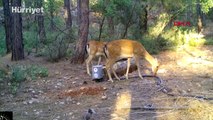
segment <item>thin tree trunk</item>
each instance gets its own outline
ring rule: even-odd
[[[202,13],[201,9],[200,0],[197,0],[197,21],[198,35],[202,30]]]
[[[38,34],[39,40],[41,43],[45,43],[46,37],[46,35],[44,23],[44,18],[43,14],[38,14],[40,15],[37,15],[38,29]],[[37,7],[40,8],[43,6],[43,0],[38,0],[37,3]]]
[[[126,38],[127,36],[127,34],[129,26],[129,21],[125,26],[124,32],[122,36],[122,38]]]
[[[125,23],[125,28],[122,38],[126,38],[128,33],[128,29],[131,25],[132,19],[133,14],[135,10],[136,3],[135,3],[131,11],[130,15],[126,24]]]
[[[9,0],[3,0],[3,7],[4,11],[5,25],[6,40],[6,49],[7,49],[6,53],[10,53],[11,51],[12,34],[11,29],[12,31],[11,26],[12,28],[11,24],[12,26],[11,16],[9,2]]]
[[[12,56],[11,60],[14,61],[20,60],[24,59],[24,46],[23,41],[22,26],[22,17],[20,13],[12,13],[13,27],[12,26],[13,31],[12,46]],[[21,7],[21,0],[12,0],[12,4],[13,6],[17,6]]]
[[[54,17],[54,7],[53,9],[54,5],[54,0],[50,0],[49,3],[50,1],[50,7],[49,5],[50,9],[49,7],[50,17],[50,28],[52,31],[55,30],[54,23],[54,19],[53,21]]]
[[[146,5],[140,17],[140,21],[139,26],[141,28],[139,28],[141,32],[141,34],[143,34],[147,32],[147,30],[148,26],[147,28],[148,17],[147,19],[148,15],[148,10],[147,12],[148,5]]]
[[[67,28],[71,28],[72,26],[72,20],[71,11],[70,4],[70,0],[64,0],[65,16],[66,26]]]
[[[109,17],[107,18],[108,24],[108,34],[112,37],[110,38],[114,38],[114,30],[115,32],[114,26],[113,17]]]
[[[103,19],[101,21],[99,29],[99,36],[98,40],[100,41],[102,32],[105,19],[105,17],[103,17]]]
[[[81,3],[81,9],[80,7],[81,11],[82,12],[78,12],[81,14],[77,14],[81,16],[81,20],[79,21],[81,21],[79,30],[78,35],[79,33],[79,38],[77,42],[75,52],[73,58],[71,59],[71,63],[83,63],[85,58],[85,49],[88,37],[89,25],[89,0],[79,0],[80,1],[77,3]]]
[[[81,1],[83,0],[77,0],[77,22],[79,29],[80,27],[82,14],[81,16]]]

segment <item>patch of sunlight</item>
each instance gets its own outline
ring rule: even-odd
[[[118,94],[115,104],[115,107],[113,113],[111,115],[111,120],[125,120],[129,119],[130,110],[131,106],[131,93],[128,91],[123,91],[125,92],[121,92],[119,96]]]
[[[200,46],[204,45],[204,44],[206,40],[204,39],[204,35],[203,34],[199,34],[194,32],[189,32],[188,34],[184,33],[185,43],[186,45],[195,46]]]
[[[200,34],[196,33],[195,29],[189,30],[181,30],[177,27],[174,27],[170,30],[168,30],[163,33],[162,34],[161,36],[164,41],[163,40],[163,45],[169,48],[174,48],[176,49],[180,47],[187,47],[191,46],[198,47],[204,45],[204,44],[206,41],[203,34]]]
[[[162,113],[157,115],[156,120],[212,120],[213,118],[213,105],[207,102],[203,101],[193,100],[189,100],[182,108],[182,109],[174,109],[166,113],[162,114]],[[181,104],[180,105],[181,107]]]
[[[179,47],[179,49],[177,49],[178,54],[182,55],[184,57],[181,57],[181,58],[177,60],[177,64],[181,67],[188,67],[189,65],[193,65],[193,67],[197,68],[201,68],[202,66],[206,66],[213,67],[213,61],[209,60],[208,58],[209,54],[208,51],[204,51],[196,47],[193,47],[185,45],[186,46]]]
[[[159,15],[157,22],[155,25],[156,26],[151,27],[149,33],[150,35],[154,37],[158,37],[160,34],[160,32],[161,34],[163,30],[166,25],[169,21],[170,19],[170,15],[166,13],[163,13]]]
[[[186,67],[191,64],[195,67],[198,68],[204,65],[208,66],[211,67],[209,66],[213,67],[213,62],[205,60],[201,59],[203,58],[188,57],[184,57],[184,58],[178,61],[177,64],[182,67]]]

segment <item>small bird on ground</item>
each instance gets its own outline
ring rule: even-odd
[[[88,110],[83,116],[83,120],[95,120],[94,117],[94,116],[96,112],[92,109],[88,109]]]

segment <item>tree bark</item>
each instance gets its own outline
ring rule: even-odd
[[[70,0],[64,0],[65,16],[66,26],[67,28],[71,28],[72,26],[72,18],[71,13]]]
[[[139,26],[139,28],[141,32],[141,34],[146,33],[147,31],[148,26],[147,28],[148,17],[147,19],[148,15],[148,10],[147,12],[148,5],[146,5],[140,17],[139,23],[140,21]]]
[[[23,41],[22,26],[22,18],[21,13],[12,13],[12,17],[13,25],[12,30],[13,28],[12,46],[12,56],[11,60],[14,61],[20,60],[24,59],[24,46]],[[12,0],[12,6],[16,6],[21,7],[21,0]]]
[[[50,0],[49,2],[50,2],[49,10],[50,14],[50,29],[51,31],[55,30],[54,23],[53,18],[54,20],[54,0]]]
[[[44,43],[45,43],[46,37],[46,35],[44,23],[44,18],[43,14],[38,14],[40,15],[37,15],[38,28],[38,32],[39,42]],[[40,8],[43,6],[43,0],[38,0],[37,3],[37,7]]]
[[[71,60],[71,63],[75,63],[80,64],[78,63],[83,63],[85,58],[85,48],[87,43],[89,27],[89,0],[80,0],[77,2],[82,4],[78,6],[81,6],[81,13],[80,11],[78,15],[81,16],[79,31],[78,30],[79,37],[77,42],[75,51],[74,55]]]
[[[6,53],[10,53],[11,51],[12,34],[11,30],[12,31],[11,27],[12,24],[11,17],[12,19],[11,15],[9,3],[9,0],[3,0],[3,4],[4,14],[4,20],[5,26],[6,40],[6,49],[7,49]]]
[[[202,30],[202,13],[201,9],[200,0],[197,0],[197,9],[196,7],[197,11],[197,21],[198,35]]]
[[[101,36],[102,32],[105,19],[105,17],[103,17],[103,19],[101,21],[99,29],[99,36],[98,40],[100,41],[101,40]]]
[[[81,1],[83,0],[77,0],[77,23],[79,28],[80,28],[81,20],[81,15],[82,17],[81,12]]]
[[[114,30],[115,32],[114,27],[113,17],[109,17],[107,18],[108,24],[108,34],[112,37],[110,38],[114,38]]]

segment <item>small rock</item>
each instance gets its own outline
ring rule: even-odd
[[[58,116],[57,117],[52,120],[58,120],[62,117]]]
[[[67,97],[66,101],[68,102],[72,101],[72,98],[71,97]]]
[[[70,112],[69,115],[73,115],[73,112]]]
[[[64,105],[66,103],[64,102],[59,102],[60,105]]]
[[[107,96],[102,96],[101,98],[102,100],[106,100],[107,98]]]
[[[80,105],[80,102],[75,103],[78,105]]]
[[[35,114],[35,115],[39,115],[40,113],[38,110]]]
[[[24,115],[28,115],[28,111],[27,113],[25,110]]]
[[[104,92],[101,98],[102,100],[106,100],[107,98],[107,96]]]
[[[200,83],[196,83],[197,86],[200,87],[201,87],[201,84]]]
[[[179,93],[184,94],[182,95],[186,94],[186,91],[185,90],[179,90]]]
[[[59,86],[62,86],[62,83],[60,82],[55,85]]]
[[[188,89],[187,92],[192,92],[192,90],[190,89]]]
[[[25,101],[22,103],[25,105],[27,105],[27,102]]]
[[[37,99],[33,98],[27,102],[30,104],[34,103],[38,103],[41,102]]]
[[[59,75],[60,73],[61,72],[57,71],[56,70],[55,75]]]
[[[1,96],[4,96],[5,94],[6,93],[1,93]]]

